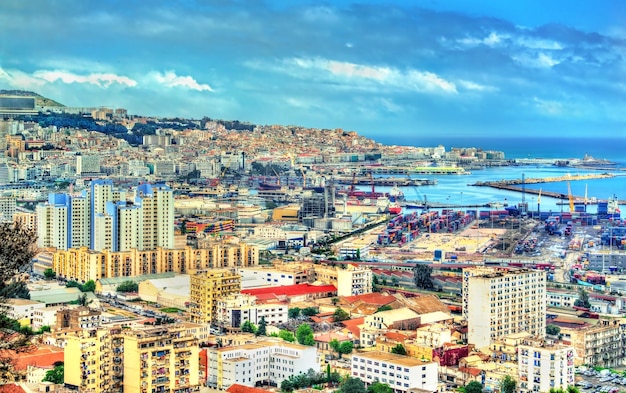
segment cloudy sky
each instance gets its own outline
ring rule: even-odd
[[[323,128],[344,128],[372,137],[383,135],[505,135],[515,133],[526,135],[626,135],[626,2],[619,0],[566,0],[484,1],[454,0],[397,1],[261,1],[191,0],[151,1],[129,0],[89,1],[5,0],[0,3],[0,89],[23,89],[35,91],[69,106],[103,106],[127,108],[132,114],[217,118],[267,124],[292,124]]]

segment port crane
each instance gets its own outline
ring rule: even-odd
[[[568,192],[568,197],[569,203],[570,213],[574,213],[575,212],[574,199],[573,195],[572,195],[570,182],[568,180],[567,184]]]

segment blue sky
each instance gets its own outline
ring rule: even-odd
[[[91,1],[35,1],[7,0],[0,2],[0,88],[33,90],[69,106],[96,106],[125,107],[133,114],[238,120],[264,124],[290,124],[323,128],[344,128],[374,138],[378,136],[501,136],[510,134],[536,136],[626,136],[626,2],[574,0],[476,1],[450,0],[402,1],[224,1],[151,1],[129,0]]]

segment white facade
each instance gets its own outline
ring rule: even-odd
[[[367,386],[375,382],[380,382],[388,384],[396,393],[406,392],[410,389],[420,389],[433,392],[437,391],[438,381],[438,370],[437,363],[425,361],[416,358],[377,351],[374,352],[354,354],[352,357],[351,368],[351,376],[354,378],[360,378]]]
[[[94,242],[92,248],[93,250],[98,251],[112,250],[112,216],[105,214],[96,214],[94,217],[93,230],[93,234]]]
[[[380,337],[389,329],[394,328],[404,330],[415,330],[419,325],[419,314],[405,307],[401,308],[383,311],[364,317],[364,322],[360,330],[360,344],[364,347],[372,346],[376,345],[376,340]]]
[[[52,307],[38,308],[34,310],[32,322],[32,326],[33,330],[37,330],[44,326],[49,326],[53,328],[56,326],[57,320],[57,311],[67,307],[65,306],[54,306]]]
[[[31,325],[35,314],[35,310],[43,309],[47,306],[43,303],[24,299],[15,298],[17,299],[9,299],[4,303],[0,305],[4,310],[7,317],[13,319],[20,321],[21,320],[27,320],[29,325]]]
[[[8,223],[13,222],[13,217],[16,211],[16,197],[0,197],[0,223]]]
[[[208,367],[207,372],[207,386],[224,389],[235,383],[253,387],[258,382],[274,383],[279,386],[283,380],[300,373],[306,373],[310,368],[319,373],[320,368],[317,358],[317,347],[287,343],[282,341],[271,341],[267,340],[252,344],[247,344],[236,347],[226,347],[207,350]]]
[[[526,331],[535,337],[545,337],[546,303],[546,273],[542,271],[529,269],[507,269],[478,267],[463,269],[463,315],[468,323],[468,342],[479,348],[488,347],[491,342],[512,334]]]
[[[307,282],[308,275],[304,272],[297,272],[275,269],[269,269],[250,267],[238,269],[238,273],[241,277],[241,281],[242,289],[276,286],[288,286]]]
[[[519,345],[518,350],[519,355],[518,362],[519,382],[518,387],[520,392],[524,393],[537,392],[547,392],[552,389],[560,389],[567,390],[567,386],[574,385],[574,349],[570,346],[541,346]]]
[[[257,326],[263,317],[268,325],[274,325],[288,322],[288,303],[273,303],[257,304],[254,296],[243,294],[236,294],[220,299],[217,303],[217,313],[216,320],[218,324],[222,323],[226,326],[238,328],[242,326],[244,322],[248,320]]]

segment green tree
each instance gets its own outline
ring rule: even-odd
[[[83,292],[95,292],[96,285],[94,280],[90,280],[88,281],[80,287],[80,290]]]
[[[304,345],[311,346],[315,345],[314,337],[312,328],[307,324],[304,323],[297,327],[296,334],[296,338],[298,343]]]
[[[581,288],[579,292],[579,298],[575,301],[574,305],[578,307],[589,308],[591,308],[591,306],[587,292],[583,289]]]
[[[376,381],[368,386],[367,389],[367,393],[393,393],[393,389],[387,384]]]
[[[288,317],[294,319],[298,318],[300,314],[301,310],[300,308],[296,307],[292,308],[291,307],[288,311]]]
[[[64,366],[63,364],[55,366],[52,370],[48,370],[45,375],[45,376],[42,381],[45,382],[50,382],[56,384],[63,384],[64,382]]]
[[[353,342],[351,341],[345,341],[340,344],[338,349],[339,357],[340,359],[342,356],[342,354],[348,354],[352,353],[354,346]]]
[[[366,393],[366,389],[364,384],[362,380],[358,378],[354,378],[349,376],[347,376],[340,385],[340,393]]]
[[[86,307],[93,302],[89,299],[87,297],[87,293],[81,293],[77,298],[75,301],[71,302],[73,304],[77,304],[81,306]]]
[[[414,271],[414,281],[416,286],[421,289],[432,290],[434,287],[431,276],[432,272],[432,267],[428,265],[424,264],[416,264]]]
[[[402,344],[398,344],[391,349],[391,353],[397,354],[400,355],[407,355],[407,352],[405,348]]]
[[[337,306],[337,305],[339,302],[339,298],[335,297],[333,297],[332,299],[331,297],[331,302],[333,306]]]
[[[500,383],[501,391],[503,393],[515,393],[516,391],[517,383],[515,379],[508,375],[507,375],[502,378],[502,379]]]
[[[281,329],[278,334],[278,337],[282,338],[285,341],[289,342],[293,342],[295,341],[295,337],[293,333],[290,331],[285,329]]]
[[[291,377],[286,379],[285,379],[281,382],[281,386],[280,387],[282,392],[284,392],[288,393],[293,391],[294,389],[292,378]]]
[[[56,274],[52,268],[48,268],[44,270],[44,275],[45,279],[50,280],[55,278],[56,276]]]
[[[249,320],[247,320],[242,324],[241,328],[242,332],[253,333],[255,333],[257,329],[255,325]]]
[[[375,313],[379,313],[377,312],[392,310],[392,307],[389,305],[384,305],[382,306],[381,306],[377,309]]]
[[[573,385],[569,385],[567,388],[567,393],[580,393],[580,391],[577,387]]]
[[[138,283],[131,280],[126,280],[119,284],[116,289],[117,292],[125,293],[134,292],[138,292]]]
[[[7,223],[0,223],[0,303],[5,303],[7,298],[24,297],[29,296],[25,282],[20,278],[22,274],[27,273],[30,269],[32,259],[36,252],[36,231],[19,224]],[[31,349],[30,336],[21,331],[19,323],[6,316],[4,308],[0,312],[0,331],[6,336],[11,336],[10,340],[0,340],[0,385],[15,381],[14,362],[23,353]]]
[[[556,325],[550,324],[546,326],[546,334],[551,335],[559,335],[560,331],[560,327]]]
[[[350,316],[346,311],[341,308],[337,307],[334,313],[333,312],[333,317],[335,322],[338,322],[350,319]]]
[[[301,310],[301,314],[308,317],[318,314],[319,310],[317,307],[307,307]]]
[[[392,286],[397,287],[399,286],[399,281],[397,277],[392,277],[391,284]]]
[[[550,388],[549,393],[565,393],[565,390],[562,388],[557,388],[559,389],[554,388]]]
[[[263,315],[259,321],[259,324],[255,332],[255,335],[258,336],[266,336],[267,334],[267,330],[266,332],[267,327],[267,323],[264,316]]]
[[[465,389],[465,393],[482,393],[483,387],[481,383],[476,381],[471,381],[464,387]]]

